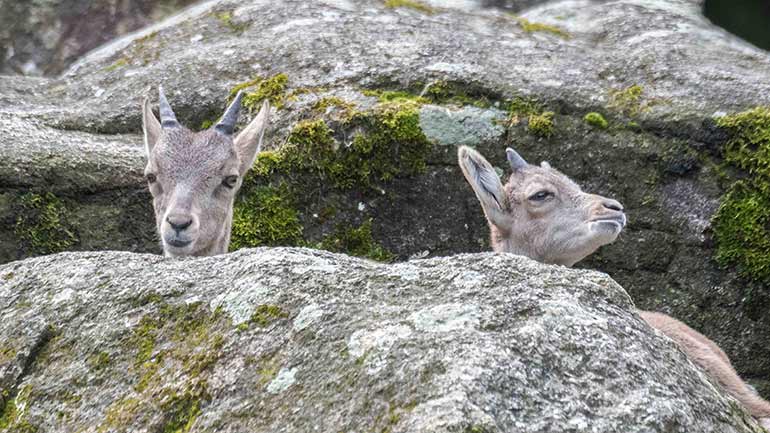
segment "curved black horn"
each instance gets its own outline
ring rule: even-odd
[[[178,127],[179,124],[173,111],[164,93],[162,86],[159,86],[159,106],[160,122],[162,127]]]
[[[220,121],[216,124],[215,129],[220,132],[227,135],[232,135],[237,121],[241,104],[241,100],[243,96],[243,92],[239,91],[223,115]]]
[[[506,151],[507,159],[512,169],[515,171],[528,166],[528,164],[517,152],[510,148],[507,148]]]

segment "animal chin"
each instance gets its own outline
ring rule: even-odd
[[[173,236],[169,237],[164,237],[164,246],[169,250],[174,253],[183,254],[187,251],[189,254],[189,247],[193,244],[193,240],[184,238],[177,236]]]
[[[608,223],[618,225],[621,229],[625,227],[627,221],[626,217],[624,213],[618,213],[614,215],[598,217],[589,221],[592,223]]]
[[[613,240],[622,230],[625,224],[625,220],[618,219],[612,218],[614,219],[600,219],[594,220],[590,222],[591,231],[607,235],[613,236]]]

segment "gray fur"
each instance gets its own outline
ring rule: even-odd
[[[156,216],[156,226],[166,256],[205,256],[226,253],[229,246],[234,199],[244,176],[253,163],[260,148],[262,137],[268,123],[269,104],[265,102],[256,118],[234,138],[229,134],[224,134],[213,128],[195,133],[182,126],[166,128],[154,116],[146,99],[143,108],[143,127],[148,160],[145,170]],[[163,94],[160,90],[162,111],[163,107]]]

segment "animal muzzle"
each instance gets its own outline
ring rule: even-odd
[[[592,208],[591,216],[588,222],[595,223],[601,227],[605,227],[609,229],[613,229],[619,233],[627,225],[627,218],[624,212],[624,208],[621,203],[616,200],[594,195],[594,202]]]
[[[198,236],[198,222],[194,215],[181,213],[169,213],[164,219],[162,227],[162,237],[165,245],[174,249],[185,249],[195,242]]]

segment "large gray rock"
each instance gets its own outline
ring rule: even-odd
[[[642,323],[625,291],[605,274],[540,264],[517,255],[484,253],[383,265],[345,256],[305,249],[248,249],[224,256],[186,260],[117,252],[59,254],[0,265],[0,427],[11,431],[62,432],[86,431],[331,432],[375,431],[382,432],[762,432],[740,406],[713,384],[668,339]]]
[[[288,230],[246,240],[252,244],[317,245],[336,250],[398,259],[488,250],[487,231],[478,203],[455,165],[455,145],[472,142],[499,167],[505,167],[504,148],[511,144],[531,161],[547,160],[594,192],[619,199],[627,209],[631,224],[618,242],[602,250],[583,266],[601,269],[620,281],[641,308],[667,311],[716,340],[733,358],[739,371],[768,396],[764,383],[770,378],[770,316],[764,314],[770,304],[766,281],[742,279],[735,270],[717,265],[710,221],[735,177],[746,174],[723,169],[722,150],[729,134],[713,125],[714,115],[770,104],[770,59],[767,54],[716,28],[702,16],[698,0],[567,1],[543,3],[519,13],[527,22],[495,9],[436,7],[431,15],[411,8],[385,8],[382,1],[245,1],[212,0],[90,53],[57,79],[0,79],[1,114],[8,124],[35,128],[28,140],[18,128],[0,129],[0,144],[24,142],[25,148],[49,149],[76,173],[55,172],[37,158],[0,163],[0,262],[59,250],[114,249],[157,252],[149,200],[139,177],[142,168],[139,105],[148,90],[163,82],[181,120],[195,128],[220,114],[231,88],[259,76],[287,75],[284,106],[273,113],[274,125],[267,137],[267,149],[280,148],[301,120],[323,119],[331,127],[335,146],[344,150],[361,125],[345,124],[345,110],[320,110],[314,105],[331,95],[356,104],[358,110],[369,112],[379,101],[363,89],[421,92],[428,83],[446,84],[449,93],[419,107],[419,130],[430,142],[423,173],[403,172],[393,178],[340,189],[312,173],[286,170],[277,176],[254,179],[244,190],[238,205],[242,210],[267,193],[287,208],[275,214],[292,216]],[[528,112],[555,111],[553,133],[529,129]],[[597,130],[582,119],[590,111],[603,112],[610,128]],[[71,142],[92,143],[99,152],[69,152]],[[278,188],[282,181],[291,190],[288,196],[258,188]],[[282,225],[260,220],[256,233]],[[245,210],[255,220],[270,212]],[[348,169],[353,172],[368,159],[360,158]]]
[[[92,1],[70,0],[46,0],[30,1],[0,0],[0,74],[14,73],[28,75],[57,75],[68,67],[70,63],[89,51],[117,36],[122,35],[169,15],[192,0],[100,0]]]

